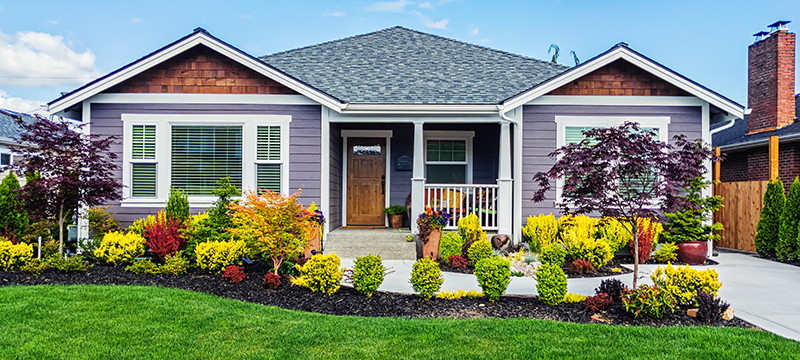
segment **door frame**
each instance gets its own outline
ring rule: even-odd
[[[390,206],[391,180],[391,141],[393,130],[360,130],[342,129],[341,134],[343,139],[342,144],[342,197],[341,201],[342,205],[342,214],[341,227],[347,226],[347,190],[348,186],[347,181],[348,157],[348,141],[350,137],[357,138],[385,138],[386,147],[385,152],[386,180],[385,201],[386,207]],[[389,226],[387,219],[384,218],[385,226]]]

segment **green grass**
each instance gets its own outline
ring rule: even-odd
[[[11,358],[94,358],[111,359],[140,358],[319,358],[498,358],[633,358],[648,359],[671,358],[732,359],[788,358],[800,356],[800,343],[760,331],[703,327],[693,328],[656,328],[574,324],[528,319],[407,319],[334,316],[294,311],[225,299],[206,294],[166,288],[130,286],[0,286],[0,359]]]

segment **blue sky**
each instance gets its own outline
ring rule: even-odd
[[[549,59],[548,48],[553,42],[562,48],[560,63],[573,65],[569,51],[574,50],[582,61],[588,59],[621,42],[684,75],[746,106],[747,46],[753,42],[752,35],[777,20],[796,21],[788,27],[800,29],[800,5],[797,0],[771,1],[600,1],[550,0],[518,1],[433,0],[417,1],[200,1],[12,1],[0,0],[0,106],[21,111],[33,111],[37,104],[53,100],[62,91],[68,91],[139,58],[201,27],[227,42],[257,56],[379,30],[397,25],[540,59]]]

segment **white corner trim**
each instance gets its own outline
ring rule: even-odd
[[[376,137],[389,138],[393,136],[393,130],[352,130],[346,129],[341,131],[341,135],[343,138],[352,137]]]
[[[347,226],[347,191],[348,185],[347,180],[348,158],[348,140],[350,137],[381,138],[385,138],[386,143],[385,162],[386,166],[385,173],[386,180],[385,197],[385,204],[388,208],[390,204],[391,182],[391,139],[393,134],[393,130],[356,130],[347,129],[341,130],[342,144],[342,185],[341,202],[342,206],[341,215],[341,227]],[[388,218],[385,221],[385,226],[389,227]]]
[[[584,96],[576,95],[545,95],[529,101],[524,105],[583,105],[606,106],[701,106],[704,101],[696,97],[678,96],[592,96],[588,95]]]
[[[330,137],[330,124],[328,120],[328,115],[331,110],[323,106],[321,109],[321,126],[320,137],[321,155],[321,183],[320,208],[328,221],[325,222],[323,229],[322,241],[325,241],[330,230],[330,215],[331,211],[330,202],[330,149],[331,144]]]

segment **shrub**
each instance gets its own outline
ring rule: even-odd
[[[596,294],[605,293],[613,299],[621,299],[622,294],[628,289],[623,282],[617,279],[609,279],[605,280],[602,280],[599,287],[595,289]]]
[[[170,219],[170,221],[175,220],[181,223],[185,223],[189,218],[190,214],[188,198],[188,194],[180,189],[175,188],[171,188],[169,197],[165,208],[166,218]]]
[[[566,255],[566,252],[560,244],[552,244],[549,246],[545,247],[540,255],[540,260],[542,264],[552,264],[560,268],[564,263]]]
[[[120,225],[118,221],[114,219],[113,214],[107,213],[106,211],[110,206],[100,206],[89,208],[86,214],[89,224],[89,237],[95,239],[102,239],[104,235],[110,232],[119,230]]]
[[[468,251],[468,258],[471,264],[475,265],[481,260],[487,258],[492,257],[493,251],[492,247],[488,240],[478,240],[473,243],[470,247]]]
[[[677,254],[678,246],[673,243],[663,243],[660,248],[655,251],[654,257],[657,262],[664,262],[675,261],[677,258]]]
[[[123,235],[122,233],[114,231],[106,234],[103,239],[99,247],[93,253],[95,257],[105,262],[115,264],[131,262],[137,257],[144,255],[144,251],[145,239],[138,235],[132,232]]]
[[[537,289],[539,296],[539,300],[543,303],[549,305],[556,305],[562,302],[567,292],[567,278],[560,266],[554,263],[545,263],[538,268],[536,273]]]
[[[780,219],[779,236],[775,251],[777,258],[781,261],[793,260],[796,255],[798,236],[798,224],[800,224],[800,180],[796,177],[794,181],[790,187]]]
[[[0,238],[0,266],[5,271],[11,270],[11,269],[25,265],[33,256],[33,246],[28,244],[20,243],[15,245],[10,241],[6,241],[2,238]]]
[[[280,286],[280,276],[272,272],[269,272],[265,274],[264,283],[265,286],[270,289],[277,289],[278,286]]]
[[[33,258],[28,261],[22,266],[21,265],[20,270],[30,273],[32,276],[37,277],[41,275],[46,270],[50,269],[49,263],[38,258]]]
[[[164,261],[164,264],[159,267],[159,273],[166,275],[181,275],[186,273],[188,268],[189,262],[183,255],[181,251],[173,255],[167,255]]]
[[[715,324],[723,320],[723,313],[729,308],[729,304],[723,301],[719,298],[713,295],[700,290],[697,294],[697,301],[699,308],[696,315],[697,320],[706,324]]]
[[[602,240],[591,238],[583,238],[572,243],[568,250],[573,259],[587,260],[596,269],[600,268],[610,261],[614,255],[609,244]]]
[[[357,257],[354,264],[353,277],[353,284],[355,289],[359,292],[369,297],[375,292],[384,280],[385,269],[382,263],[380,256],[372,256],[371,254],[366,256]]]
[[[578,260],[573,260],[570,266],[570,271],[575,274],[590,274],[596,271],[594,266],[588,261],[581,259],[576,259]]]
[[[598,225],[597,232],[598,238],[609,244],[612,254],[617,252],[630,242],[632,236],[626,224],[615,218],[607,217]]]
[[[471,299],[476,299],[484,297],[484,293],[473,290],[466,291],[462,290],[457,290],[456,292],[444,291],[436,293],[436,298],[449,299],[459,299],[465,297]]]
[[[654,237],[656,232],[652,223],[646,225],[644,224],[640,224],[638,230],[639,237],[638,244],[638,259],[639,263],[644,263],[650,256],[652,251],[653,245],[653,235]],[[629,244],[631,249],[631,253],[633,256],[635,251],[634,246],[634,240],[632,239]]]
[[[17,198],[17,192],[20,188],[20,184],[13,172],[9,172],[0,183],[0,234],[17,244],[22,238],[30,222],[29,218],[23,209],[23,205]]]
[[[575,293],[567,293],[564,298],[563,301],[565,303],[577,303],[585,301],[587,298],[587,296]]]
[[[465,258],[459,255],[452,255],[448,258],[448,262],[449,262],[451,266],[456,267],[454,268],[466,269],[468,264],[468,260]]]
[[[675,309],[675,301],[670,292],[656,285],[651,286],[641,285],[637,288],[626,291],[622,295],[622,300],[625,307],[626,311],[634,315],[636,317],[645,316],[661,319],[666,311]]]
[[[143,237],[145,236],[145,227],[156,223],[156,216],[148,215],[147,217],[135,220],[126,230],[129,233],[133,233]]]
[[[340,268],[341,263],[340,259],[334,252],[329,255],[325,255],[319,254],[315,255],[303,265],[295,267],[300,271],[300,284],[307,287],[314,292],[321,292],[332,295],[339,290],[344,270]]]
[[[675,212],[664,214],[669,221],[668,225],[669,231],[664,233],[665,240],[672,243],[694,241],[716,241],[720,239],[719,231],[723,230],[723,224],[713,222],[713,212],[722,208],[723,198],[719,195],[703,197],[702,190],[712,183],[710,181],[706,181],[701,177],[697,177],[689,182],[684,188],[686,195],[676,197],[681,208]]]
[[[75,256],[65,257],[61,255],[53,255],[46,259],[50,267],[62,272],[84,272],[92,267],[81,255]]]
[[[462,250],[462,240],[460,236],[456,233],[448,232],[443,235],[440,240],[439,251],[439,256],[443,259],[449,262],[449,258],[454,255],[460,255]]]
[[[611,306],[613,302],[612,298],[609,294],[601,292],[594,296],[591,296],[587,298],[585,303],[587,311],[593,313],[599,313],[608,310]]]
[[[478,280],[479,284],[489,300],[493,302],[504,294],[510,281],[510,264],[507,260],[495,257],[489,257],[481,260],[476,264],[474,273]]]
[[[696,305],[696,297],[699,290],[716,296],[718,291],[722,284],[718,279],[718,273],[713,269],[708,269],[704,271],[693,269],[686,265],[682,267],[674,268],[670,264],[663,268],[659,266],[651,276],[651,280],[671,294],[671,295],[679,305]]]
[[[536,216],[529,216],[526,224],[522,231],[528,241],[530,250],[534,252],[539,253],[541,249],[556,242],[556,237],[558,233],[558,223],[552,213],[548,215],[543,214]]]
[[[245,241],[241,241],[221,242],[210,241],[198,244],[195,251],[197,259],[197,266],[204,270],[214,273],[222,273],[226,267],[230,265],[242,265],[242,259],[247,252]]]
[[[148,259],[138,259],[133,261],[133,263],[124,269],[135,274],[146,274],[151,275],[159,273],[159,266]]]
[[[413,264],[412,268],[411,277],[409,281],[416,293],[425,300],[429,300],[437,292],[438,292],[443,282],[443,277],[437,262],[423,258]]]
[[[157,255],[161,261],[164,261],[167,255],[172,255],[181,250],[185,249],[187,241],[187,237],[186,230],[188,226],[188,222],[179,218],[173,217],[165,211],[159,211],[156,217],[156,223],[145,224],[145,237],[147,240],[147,245],[153,253]]]
[[[246,279],[248,275],[244,271],[244,267],[240,266],[232,265],[228,265],[222,275],[222,277],[226,282],[233,283],[239,283]],[[266,278],[265,281],[266,284]]]
[[[479,217],[474,214],[470,214],[470,215],[460,218],[457,223],[458,228],[458,232],[461,237],[464,241],[468,241],[489,240],[485,232],[482,228]]]
[[[574,216],[570,215],[564,215],[558,219],[562,234],[564,233],[571,232],[575,234],[576,238],[582,239],[595,237],[600,220],[601,219],[592,218],[585,215]]]
[[[785,191],[782,181],[778,178],[769,182],[763,200],[763,207],[757,229],[757,233],[755,239],[755,247],[760,256],[765,257],[769,257],[775,255],[776,246],[779,240],[780,222],[780,218],[784,210],[785,196]]]

